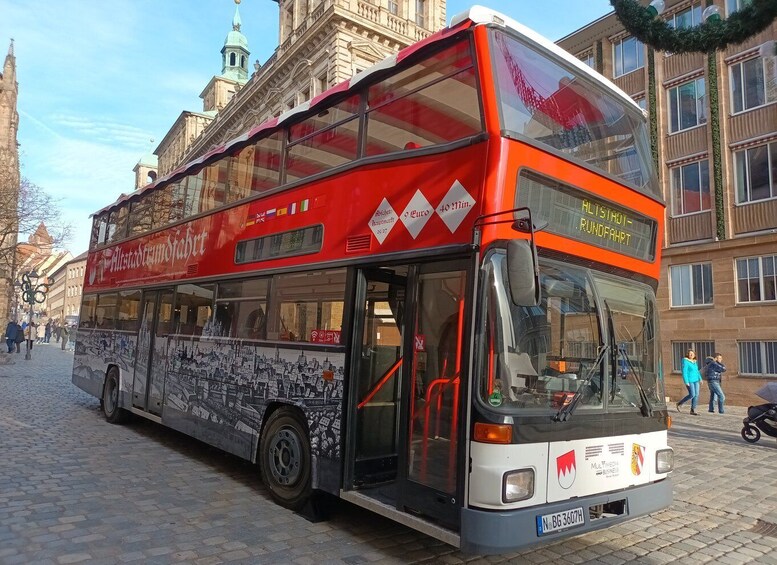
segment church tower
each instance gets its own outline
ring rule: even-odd
[[[18,222],[16,211],[20,182],[19,159],[17,136],[19,121],[19,115],[17,110],[18,88],[16,77],[16,63],[13,40],[11,40],[0,76],[0,321],[6,322],[10,313],[10,308],[13,296],[13,281],[16,258],[17,230]]]
[[[154,172],[154,178],[158,175],[165,175],[187,160],[190,146],[204,130],[229,103],[235,95],[248,81],[248,64],[250,53],[247,39],[241,30],[242,24],[238,6],[237,5],[232,22],[232,30],[228,32],[221,53],[222,65],[221,74],[213,76],[200,94],[203,104],[202,111],[184,110],[154,151],[157,160]],[[138,163],[136,174],[136,184],[147,180],[147,170],[142,167],[142,163]],[[241,0],[234,0],[239,5]]]

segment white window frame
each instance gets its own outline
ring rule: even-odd
[[[745,6],[750,3],[750,0],[726,0],[726,12],[728,17],[735,12],[742,9]]]
[[[399,15],[399,1],[397,0],[388,0],[387,5],[387,6],[389,13],[393,15],[398,17]]]
[[[777,72],[777,68],[769,68],[770,66],[777,67],[777,58],[773,57],[756,57],[740,61],[729,66],[729,78],[731,101],[731,114],[735,115],[761,108],[777,102],[777,83],[772,90],[767,87],[768,77]],[[748,107],[746,105],[746,95],[745,64],[756,62],[760,61],[761,69],[761,80],[758,86],[762,92],[764,103]],[[738,96],[734,91],[735,83],[735,74],[737,74],[737,68],[741,85],[741,91]],[[741,106],[740,110],[735,106],[738,101]]]
[[[711,196],[711,192],[709,168],[709,159],[703,159],[701,160],[670,168],[671,209],[672,217],[678,217],[701,213],[711,210],[711,200],[708,204],[708,207],[703,207],[703,200],[702,196],[704,192],[702,184],[702,167],[707,173],[707,180],[706,193]],[[699,196],[701,201],[699,211],[686,211],[682,209],[678,212],[677,210],[678,204],[676,196],[676,183],[675,172],[679,170],[680,181],[682,184],[684,177],[683,170],[694,166],[697,168],[697,172],[700,188]],[[679,206],[682,207],[684,201],[681,199]]]
[[[774,299],[765,299],[764,296],[768,281],[777,290],[777,255],[762,255],[760,256],[738,257],[734,259],[734,276],[736,291],[736,300],[737,304],[774,304],[777,300],[777,292]],[[758,279],[758,290],[760,298],[751,300],[749,296],[744,299],[740,290],[740,284],[742,280],[749,281]],[[772,264],[771,269],[772,273],[767,275],[764,272],[764,258],[768,259]],[[740,267],[743,263],[747,270],[745,279],[740,277]],[[757,274],[750,275],[751,265],[757,260]]]
[[[771,174],[777,167],[777,141],[762,145],[758,145],[733,152],[736,196],[736,204],[740,205],[758,202],[763,202],[777,198],[777,174]],[[750,152],[764,147],[766,147],[767,155],[767,173],[769,177],[769,189],[770,194],[767,198],[752,199],[752,182],[751,161],[748,156]]]
[[[702,11],[701,2],[697,2],[692,4],[685,9],[679,10],[670,16],[666,21],[669,26],[673,29],[688,29],[686,28],[696,26],[702,23]],[[677,27],[677,16],[686,13],[691,13],[691,22],[690,26]]]
[[[670,309],[705,306],[709,306],[713,305],[714,301],[712,264],[710,262],[669,265],[669,271]],[[702,296],[706,294],[704,291],[706,287],[705,283],[709,284],[709,302],[704,302],[704,296],[701,297],[699,302],[695,302],[694,292],[696,279],[699,270],[701,273]],[[680,303],[675,293],[675,287],[676,283],[679,288],[681,295],[687,293],[690,298],[690,303]],[[705,270],[709,273],[705,278]]]
[[[596,64],[595,55],[592,49],[588,51],[581,54],[577,57],[582,63],[588,66],[592,69],[596,70]]]
[[[645,49],[643,44],[633,36],[629,36],[613,43],[613,77],[616,78],[644,68],[644,51]],[[625,70],[623,58],[623,48],[625,43],[633,41],[635,43],[637,64],[633,69]]]
[[[670,134],[688,130],[706,124],[707,120],[707,101],[706,82],[705,77],[701,76],[690,80],[670,87],[667,91],[667,101],[668,125]],[[694,87],[694,97],[696,104],[696,124],[682,127],[682,108],[680,102],[680,89],[692,83]],[[675,97],[674,103],[677,113],[677,130],[673,129],[672,120],[672,97]],[[701,83],[704,89],[704,94],[700,99],[699,94],[699,84]]]
[[[769,340],[744,340],[737,342],[737,349],[740,375],[764,377],[777,377],[777,341]],[[755,372],[750,369],[754,368],[750,359],[757,354],[759,365],[764,372]],[[771,363],[774,372],[767,372]],[[771,352],[766,350],[771,348]],[[744,359],[747,355],[748,360]]]

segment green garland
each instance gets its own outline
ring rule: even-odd
[[[675,53],[701,52],[706,53],[723,49],[729,45],[738,44],[767,28],[777,17],[777,0],[751,0],[748,4],[725,19],[716,20],[711,18],[706,22],[694,27],[674,30],[661,17],[654,17],[650,11],[633,0],[609,0],[618,18],[629,33],[643,43],[651,46],[658,50]]]
[[[709,125],[712,139],[712,150],[713,180],[715,189],[714,200],[715,205],[716,235],[719,241],[726,239],[725,224],[724,190],[722,166],[722,155],[721,151],[719,97],[718,86],[718,68],[716,55],[711,52],[708,56],[708,86],[710,117]]]
[[[596,42],[595,53],[595,64],[597,72],[604,74],[603,49],[603,43],[601,39]]]
[[[656,85],[654,48],[648,48],[648,90],[647,95],[649,115],[649,130],[651,151],[657,175],[660,181],[662,171],[659,158],[658,112],[657,93]]]

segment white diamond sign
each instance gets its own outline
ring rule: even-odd
[[[397,221],[398,217],[396,213],[385,197],[369,221],[369,227],[377,239],[380,244],[382,244]]]
[[[468,213],[475,203],[474,199],[467,191],[460,182],[456,180],[436,209],[436,211],[451,232],[453,234],[461,224]]]
[[[416,239],[419,233],[431,216],[435,210],[421,192],[417,190],[413,197],[401,215],[400,219],[408,230],[412,237]]]

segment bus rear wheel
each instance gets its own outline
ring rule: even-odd
[[[293,510],[300,510],[311,496],[311,453],[310,442],[303,419],[298,411],[282,408],[274,412],[268,420],[260,441],[260,468],[263,481],[274,501],[283,507]]]
[[[119,406],[119,393],[120,389],[119,382],[119,373],[117,367],[111,367],[107,373],[101,401],[102,409],[105,417],[108,422],[115,424],[119,424],[125,422],[128,417],[128,412]]]

